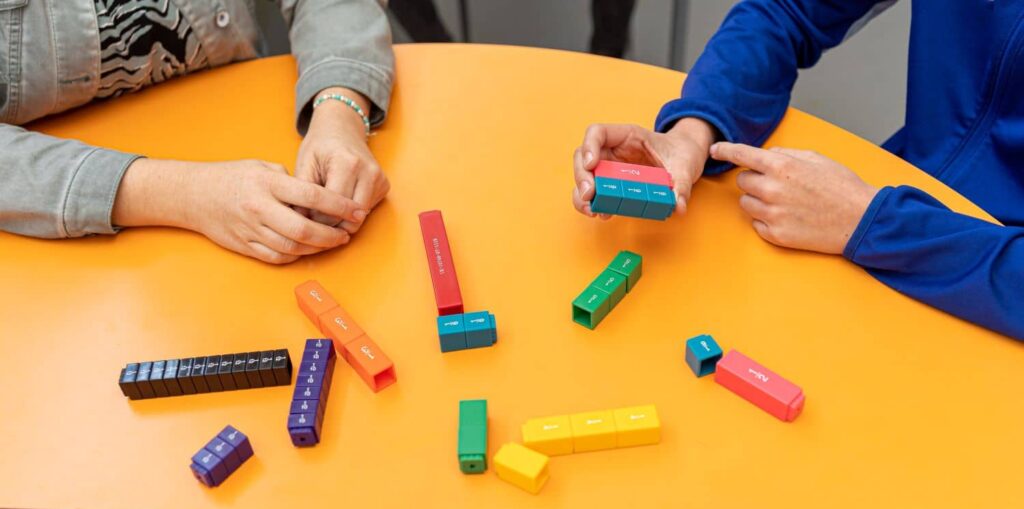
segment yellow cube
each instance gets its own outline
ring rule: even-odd
[[[573,453],[573,435],[569,417],[564,415],[532,419],[522,425],[522,436],[524,445],[534,450],[549,456],[569,454]]]
[[[573,437],[573,448],[575,453],[615,448],[617,442],[615,421],[613,411],[598,411],[581,413],[570,415]]]
[[[617,434],[617,447],[626,447],[655,444],[660,441],[660,422],[654,405],[641,406],[624,408],[613,410]]]
[[[543,454],[516,443],[507,443],[495,454],[492,461],[496,474],[503,480],[533,494],[537,494],[549,478],[548,466],[549,458]]]

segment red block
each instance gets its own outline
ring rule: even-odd
[[[664,168],[617,162],[605,160],[600,160],[594,171],[595,177],[600,177],[661,185],[672,188],[671,176]]]
[[[784,421],[793,421],[802,411],[805,399],[801,388],[792,383],[735,350],[731,350],[716,364],[715,381],[776,417]]]
[[[463,304],[452,255],[441,212],[435,210],[421,213],[419,217],[422,235],[439,316],[464,313]]]

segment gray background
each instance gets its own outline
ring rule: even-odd
[[[910,10],[910,3],[904,0],[885,12],[843,45],[828,52],[815,68],[802,72],[793,96],[793,106],[816,115],[875,142],[881,142],[903,124]],[[590,0],[467,0],[470,41],[536,46],[585,51],[590,37]],[[674,13],[672,0],[638,0],[633,19],[630,48],[625,58],[651,64],[685,70],[690,68],[735,0],[691,0],[682,3],[680,33],[674,38],[670,27]],[[271,3],[257,2],[275,51],[285,51],[287,37]],[[449,30],[456,39],[462,39],[458,0],[434,0]],[[395,42],[409,42],[408,37],[400,27],[395,27]],[[674,47],[677,62],[671,62]]]

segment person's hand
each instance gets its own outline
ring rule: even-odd
[[[573,191],[573,203],[576,209],[587,216],[595,216],[589,205],[595,192],[593,171],[599,160],[610,160],[665,168],[671,175],[676,196],[676,212],[685,213],[693,184],[701,177],[709,149],[715,138],[715,131],[707,122],[694,118],[683,118],[667,133],[657,133],[639,126],[623,124],[595,124],[588,127],[582,145],[574,151],[574,170],[576,185]],[[611,216],[601,214],[602,218],[606,219]]]
[[[753,218],[752,224],[757,233],[768,242],[784,247],[834,254],[841,254],[878,190],[866,183],[848,168],[815,152],[783,148],[761,149],[746,145],[721,142],[711,146],[711,157],[750,169],[737,175],[737,185],[745,193],[740,199],[740,207]]]
[[[366,211],[356,202],[322,187],[290,176],[282,165],[253,160],[212,163],[195,163],[141,159],[133,162],[124,176],[115,201],[112,220],[118,226],[167,225],[198,231],[225,248],[273,264],[289,263],[300,257],[336,247],[349,242],[350,236],[345,230],[321,224],[299,214],[292,207],[302,207],[357,222],[365,218]]]
[[[369,149],[366,138],[365,128],[359,115],[346,105],[329,99],[315,109],[306,135],[300,147],[296,163],[295,177],[320,185],[331,191],[352,199],[364,210],[371,211],[388,193],[390,184]],[[299,210],[318,222],[332,226],[339,225],[350,234],[355,234],[363,224],[363,218],[358,220],[346,219],[316,211]],[[369,101],[349,89],[325,89],[322,93],[338,93],[353,99],[369,114],[370,108]]]

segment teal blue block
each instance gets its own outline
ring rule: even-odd
[[[598,176],[595,180],[595,194],[591,204],[591,209],[594,213],[613,214],[617,214],[621,202],[623,198],[623,190],[622,181]]]
[[[446,352],[465,349],[467,348],[467,336],[464,315],[461,314],[445,315],[437,317],[438,334],[440,339],[440,347],[442,352]]]
[[[492,315],[486,311],[481,311],[464,314],[465,322],[466,348],[472,348],[485,347],[493,345],[492,336],[494,332],[493,325],[494,321]]]
[[[643,213],[644,218],[663,220],[670,216],[675,208],[676,204],[676,200],[674,192],[667,186],[651,184],[646,184],[648,200],[646,207]]]
[[[622,216],[637,217],[642,217],[648,201],[646,184],[642,183],[626,181],[620,181],[623,188],[623,198],[619,206],[617,214]]]
[[[715,372],[717,362],[722,358],[723,353],[721,348],[710,335],[700,335],[686,341],[685,361],[696,376],[701,377]]]

